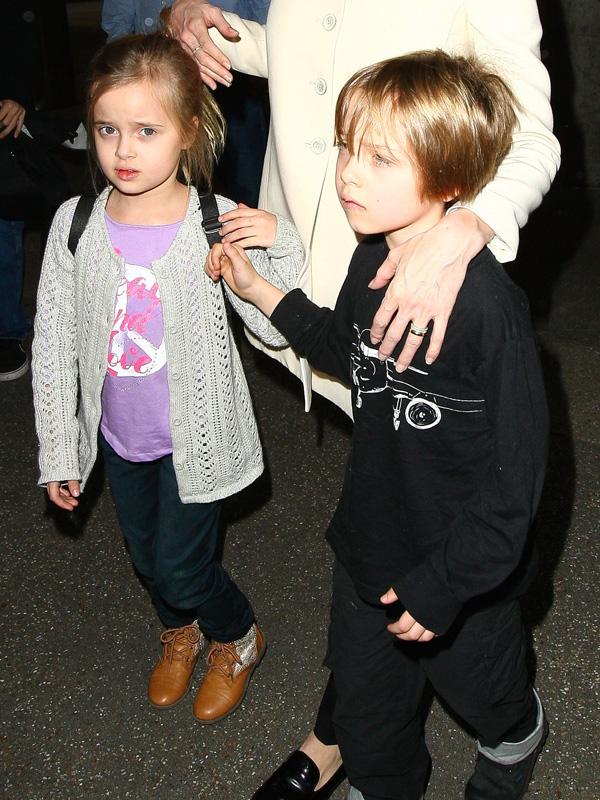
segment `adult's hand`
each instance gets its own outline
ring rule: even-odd
[[[204,0],[175,0],[171,8],[170,23],[172,31],[192,54],[198,63],[201,78],[205,84],[214,90],[218,82],[229,87],[233,79],[230,62],[220,49],[213,43],[208,33],[208,28],[215,27],[223,37],[233,41],[239,38],[238,32],[226,21],[220,8],[212,5]]]
[[[0,101],[0,139],[4,139],[12,133],[15,139],[20,135],[22,129],[25,116],[25,108],[16,101],[9,99]]]
[[[384,359],[390,356],[410,323],[419,328],[425,328],[432,322],[433,327],[425,360],[429,364],[434,362],[441,349],[450,315],[459,290],[464,280],[468,263],[494,236],[493,230],[470,210],[461,208],[444,216],[442,220],[426,232],[413,237],[401,245],[392,249],[369,286],[373,289],[380,289],[391,281],[371,326],[371,342],[379,345],[380,358]],[[409,366],[424,337],[410,332],[396,363],[397,372],[402,372]]]

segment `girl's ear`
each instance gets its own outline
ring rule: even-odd
[[[196,133],[199,127],[200,123],[199,117],[195,116],[192,119],[192,123],[195,129],[195,131],[184,143],[183,149],[189,149],[195,141],[196,137]]]

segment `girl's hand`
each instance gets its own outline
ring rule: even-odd
[[[221,234],[223,242],[236,243],[244,248],[260,247],[267,248],[274,244],[277,226],[277,220],[275,215],[261,209],[250,208],[241,202],[236,208],[219,216],[219,221],[222,222]]]
[[[394,634],[397,638],[405,641],[422,642],[426,642],[430,641],[438,635],[432,631],[428,630],[416,621],[408,611],[405,611],[397,621],[387,626],[387,630]],[[386,605],[397,602],[398,598],[393,588],[390,588],[379,600]]]
[[[468,209],[461,208],[448,214],[433,227],[424,233],[416,235],[401,245],[392,249],[369,286],[373,289],[381,288],[392,280],[371,325],[371,341],[378,346],[382,360],[390,356],[409,323],[421,328],[434,324],[425,360],[429,364],[433,363],[441,350],[449,317],[464,279],[468,263],[494,236],[493,230]],[[409,366],[415,353],[421,344],[423,337],[410,333],[396,363],[397,372],[402,372]]]
[[[48,482],[46,487],[49,498],[58,507],[67,511],[72,511],[78,506],[79,502],[78,498],[80,494],[80,482],[77,480],[62,481],[64,482],[54,481]]]
[[[25,108],[16,101],[10,99],[0,100],[0,139],[4,139],[12,132],[15,139],[20,135],[23,126],[25,115]]]

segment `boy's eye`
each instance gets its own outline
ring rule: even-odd
[[[115,134],[117,130],[113,126],[107,125],[100,125],[98,129],[99,134],[103,136],[111,136]]]
[[[373,155],[375,163],[378,166],[389,166],[391,162],[389,159],[376,152]]]
[[[140,134],[145,137],[149,137],[155,134],[156,130],[150,127],[145,127],[140,130]]]

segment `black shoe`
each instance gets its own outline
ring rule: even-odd
[[[521,800],[526,794],[538,756],[542,750],[548,734],[548,723],[544,717],[542,739],[533,752],[527,757],[512,765],[502,765],[491,760],[482,754],[478,753],[475,769],[465,788],[465,800]]]
[[[11,381],[17,379],[26,373],[29,368],[29,359],[23,345],[19,340],[7,339],[0,339],[0,381]]]
[[[320,775],[318,767],[311,758],[301,751],[296,750],[288,758],[259,788],[253,796],[251,800],[327,800],[345,777],[345,770],[341,765],[331,778],[319,790],[315,791]]]

